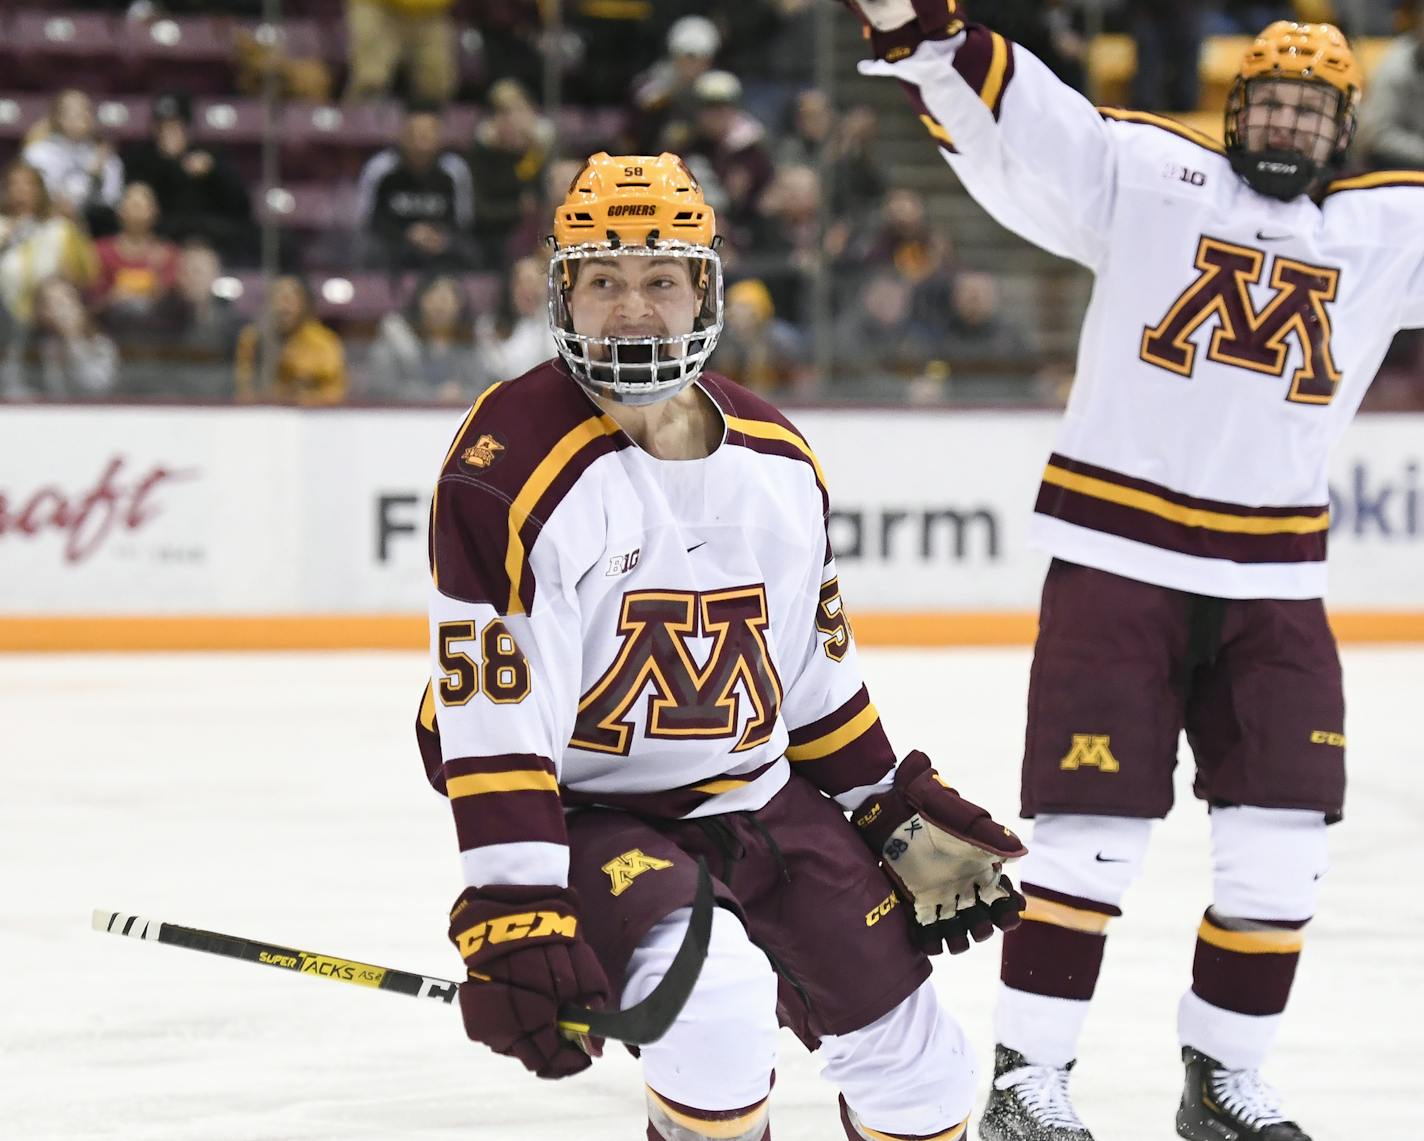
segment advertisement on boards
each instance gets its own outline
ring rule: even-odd
[[[432,482],[464,410],[369,410],[65,408],[9,408],[0,419],[0,613],[15,615],[312,614],[419,614],[424,608],[427,515]],[[847,602],[858,613],[1032,612],[1046,560],[1026,545],[1026,527],[1058,417],[1050,413],[816,410],[792,414],[821,459],[833,495],[830,528]],[[1338,610],[1424,611],[1424,416],[1364,416],[1350,429],[1332,462],[1331,605]]]

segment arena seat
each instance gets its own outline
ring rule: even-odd
[[[116,46],[120,20],[107,14],[91,12],[57,12],[41,9],[23,9],[12,13],[4,37],[7,58],[2,65],[7,84],[26,90],[54,90],[65,75],[92,93],[113,91],[121,81],[122,58]]]

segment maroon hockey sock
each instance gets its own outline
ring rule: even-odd
[[[1028,903],[1021,926],[1005,933],[1001,961],[1001,979],[1009,988],[1061,999],[1088,1000],[1093,996],[1106,944],[1106,928],[1110,919],[1121,915],[1121,910],[1114,906],[1025,883],[1021,886]]]
[[[1281,1014],[1285,1009],[1303,945],[1302,929],[1308,921],[1270,921],[1223,917],[1208,908],[1199,929],[1194,958],[1192,990],[1201,1000],[1221,1009],[1254,1016]]]

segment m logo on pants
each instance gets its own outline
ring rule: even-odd
[[[1103,735],[1074,734],[1069,752],[1061,760],[1060,769],[1070,771],[1091,767],[1103,773],[1117,773],[1121,766],[1110,750],[1110,736]]]

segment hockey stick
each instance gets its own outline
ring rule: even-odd
[[[457,982],[149,919],[125,913],[96,909],[91,917],[94,930],[195,950],[395,993],[453,1003],[459,990]],[[560,1009],[558,1026],[567,1036],[591,1035],[643,1046],[657,1041],[672,1026],[695,985],[708,950],[714,906],[712,883],[704,860],[699,860],[698,882],[688,929],[663,979],[642,1001],[624,1010],[592,1010],[570,1004]]]

